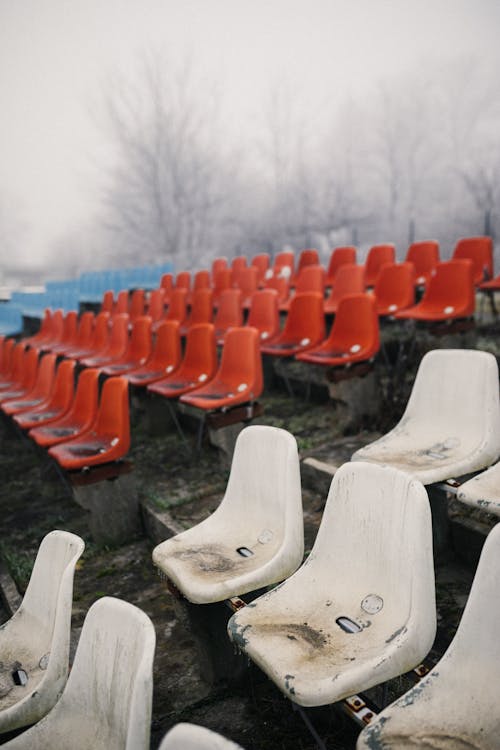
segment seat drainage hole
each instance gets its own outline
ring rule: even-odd
[[[28,681],[28,676],[27,672],[23,669],[19,668],[12,672],[12,678],[15,685],[21,686],[25,686]]]
[[[251,550],[246,547],[240,547],[236,550],[239,555],[240,555],[244,557],[249,557],[253,555],[254,554]]]
[[[336,618],[336,622],[343,631],[347,633],[353,634],[361,631],[362,627],[357,623],[349,618],[344,616]]]

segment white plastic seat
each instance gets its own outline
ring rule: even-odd
[[[150,747],[150,731],[153,681],[152,670],[155,645],[155,632],[152,622],[146,614],[133,605],[119,599],[104,597],[93,604],[85,619],[71,672],[62,696],[52,711],[36,725],[3,746],[11,750],[146,750]]]
[[[303,566],[281,585],[240,610],[228,622],[230,639],[255,662],[294,703],[304,706],[318,706],[332,703],[410,670],[428,653],[435,635],[436,621],[431,516],[427,494],[422,484],[396,469],[365,463],[346,463],[338,469],[332,481],[323,517],[313,549]]]
[[[498,693],[500,689],[500,640],[498,636],[500,625],[500,599],[498,595],[498,583],[500,576],[500,525],[496,525],[489,534],[484,546],[462,618],[454,638],[443,657],[421,681],[377,716],[358,738],[357,750],[422,750],[426,748],[440,750],[496,750],[499,746],[500,711],[498,703]]]
[[[44,716],[54,705],[62,692],[68,676],[73,584],[75,566],[84,549],[84,541],[79,537],[65,531],[55,530],[46,535],[40,544],[28,586],[21,604],[10,620],[0,627],[0,733],[32,724]],[[15,684],[14,676],[18,669],[23,671],[15,676],[24,684]]]
[[[299,566],[303,558],[304,538],[299,460],[296,441],[288,431],[272,427],[255,425],[242,430],[236,441],[229,480],[223,500],[213,514],[196,526],[158,545],[153,551],[153,562],[177,587],[189,601],[199,604],[212,603],[249,592],[284,579]]]
[[[483,469],[496,461],[500,454],[500,419],[498,366],[493,354],[472,350],[436,350],[426,353],[420,364],[406,409],[399,423],[386,435],[354,453],[351,459],[392,465],[413,475],[425,484],[429,484]]]
[[[457,499],[464,503],[473,507],[478,508],[495,515],[500,516],[500,461],[486,470],[478,474],[462,484],[457,493]]]
[[[161,743],[158,750],[242,750],[241,746],[204,727],[199,726],[187,723],[180,723],[175,726],[166,734]]]

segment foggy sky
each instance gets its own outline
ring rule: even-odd
[[[99,173],[111,160],[112,146],[99,124],[102,95],[113,71],[132,75],[144,50],[159,50],[178,60],[189,55],[196,65],[219,83],[228,137],[244,142],[259,125],[264,96],[276,81],[288,81],[299,99],[299,106],[311,115],[311,127],[348,93],[362,95],[387,77],[416,68],[421,61],[435,61],[435,66],[460,54],[495,58],[500,26],[500,2],[491,0],[287,0],[0,0],[0,208],[0,218],[8,212],[22,241],[18,251],[23,258],[49,257],[54,241],[92,220],[99,197]]]

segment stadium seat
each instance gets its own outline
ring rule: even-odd
[[[17,398],[2,401],[0,407],[4,414],[11,416],[31,409],[38,406],[44,402],[50,394],[53,385],[55,373],[56,354],[51,353],[47,353],[39,358],[37,369],[35,382],[32,389],[24,396]]]
[[[12,342],[12,346],[8,345],[6,361],[6,371],[0,380],[0,397],[3,392],[13,388],[21,382],[23,375],[23,365],[25,354],[28,351],[23,340],[16,344],[13,339],[9,339],[9,342]]]
[[[113,290],[108,290],[103,293],[102,301],[99,312],[107,312],[112,315],[114,308],[114,294]]]
[[[463,259],[470,259],[473,264],[473,279],[476,286],[480,285],[483,282],[493,278],[493,242],[490,236],[480,236],[478,237],[462,238],[457,242],[452,255],[452,260]]]
[[[337,274],[340,267],[347,264],[352,265],[357,263],[357,251],[355,247],[351,246],[343,246],[334,248],[331,252],[325,279],[325,287],[333,287],[336,280]]]
[[[259,347],[259,333],[256,329],[248,327],[231,327],[225,335],[220,365],[212,380],[180,397],[181,401],[203,410],[229,409],[239,404],[255,401],[261,394],[263,389],[262,363]]]
[[[492,354],[473,350],[434,350],[425,354],[420,364],[404,414],[398,424],[384,436],[354,453],[352,461],[368,461],[396,466],[419,479],[424,484],[430,484],[483,469],[496,461],[500,454],[500,415],[497,361]]]
[[[147,308],[147,314],[151,319],[153,323],[155,323],[163,318],[165,313],[165,291],[161,288],[155,288],[150,293]]]
[[[181,359],[181,346],[179,328],[179,323],[175,321],[164,321],[158,326],[151,356],[143,366],[126,374],[126,376],[130,384],[137,387],[144,387],[170,374],[176,370],[180,363]]]
[[[112,377],[105,381],[101,392],[99,404],[95,421],[89,429],[69,441],[50,447],[48,452],[58,463],[61,467],[68,471],[76,470],[122,459],[128,452],[130,445],[130,428],[128,382],[124,377]]]
[[[251,265],[257,267],[257,282],[259,287],[263,284],[265,279],[266,273],[270,267],[270,257],[268,253],[260,253],[253,256],[251,261]]]
[[[148,386],[148,391],[167,398],[175,398],[196,388],[201,384],[209,381],[215,374],[217,367],[217,355],[214,328],[212,324],[207,323],[193,326],[187,334],[185,353],[180,366],[171,374],[159,380]]]
[[[442,322],[459,318],[468,318],[474,314],[475,306],[475,298],[472,262],[468,260],[454,260],[438,263],[429,279],[423,297],[416,305],[395,313],[396,319],[410,319],[431,322]]]
[[[180,290],[182,289],[189,293],[191,286],[191,273],[187,271],[183,271],[176,274],[175,281],[174,290]]]
[[[159,750],[243,750],[241,746],[225,738],[213,731],[204,727],[188,723],[180,722],[167,732],[159,746]]]
[[[203,289],[211,289],[211,284],[210,271],[203,269],[198,271],[194,275],[192,291],[193,292]]]
[[[77,536],[65,531],[53,531],[44,537],[39,547],[28,586],[19,609],[0,629],[0,670],[1,682],[0,703],[0,733],[34,724],[47,714],[57,702],[67,680],[69,664],[70,636],[73,590],[73,581],[75,566],[84,549],[84,542]],[[25,747],[39,747],[29,744]]]
[[[129,310],[129,289],[123,289],[118,292],[113,311],[113,315],[128,314]]]
[[[152,323],[150,316],[141,316],[136,318],[132,324],[132,328],[126,349],[123,355],[100,369],[104,374],[109,376],[116,375],[123,375],[141,367],[146,363],[151,353],[152,341],[152,335],[151,331]]]
[[[134,289],[130,296],[129,311],[130,325],[139,317],[144,316],[145,312],[145,294],[144,289]]]
[[[265,280],[264,285],[264,289],[271,289],[277,292],[278,296],[278,303],[282,303],[286,302],[289,298],[290,294],[290,287],[289,280],[283,276],[275,276],[273,275]]]
[[[220,256],[222,257],[217,257],[212,261],[211,268],[211,282],[212,288],[215,284],[215,280],[216,276],[219,271],[228,269],[228,262],[226,257]]]
[[[47,447],[65,442],[85,432],[90,428],[96,417],[98,404],[98,389],[99,369],[89,368],[81,372],[78,378],[75,395],[68,410],[64,412],[54,421],[49,424],[30,429],[29,436],[41,447]]]
[[[296,356],[297,360],[332,367],[347,367],[358,362],[371,360],[376,355],[380,348],[379,323],[374,300],[370,295],[362,293],[343,297],[339,304],[338,310],[328,338],[318,346]]]
[[[31,348],[23,351],[19,363],[17,380],[11,382],[4,387],[5,383],[0,385],[0,403],[10,399],[19,399],[29,394],[35,384],[37,375],[39,354],[37,350]]]
[[[433,270],[440,261],[439,250],[439,242],[432,240],[427,241],[421,241],[412,243],[408,248],[405,260],[407,262],[413,263],[415,270],[415,283],[419,286],[425,286],[428,282],[430,276]]]
[[[80,345],[72,349],[66,351],[65,356],[75,359],[80,360],[90,356],[96,356],[100,355],[106,351],[109,345],[110,333],[110,323],[112,319],[108,312],[100,312],[93,320],[92,330],[87,330],[88,323],[85,324],[85,330],[82,334]],[[88,313],[84,313],[82,319]]]
[[[44,312],[38,332],[28,337],[23,337],[23,341],[25,345],[35,345],[39,342],[49,338],[51,334],[52,318],[53,311],[47,307]]]
[[[278,303],[278,295],[276,291],[272,289],[262,289],[252,294],[249,310],[247,325],[256,328],[259,332],[261,341],[270,341],[279,333],[280,325]]]
[[[347,295],[363,293],[365,291],[364,276],[364,267],[360,265],[350,264],[343,264],[338,270],[336,275],[335,282],[328,296],[324,302],[324,312],[327,314],[336,314],[340,300]]]
[[[225,335],[229,328],[242,326],[243,322],[242,301],[242,295],[239,289],[228,289],[222,292],[219,299],[219,304],[214,319],[214,326],[217,345],[223,345]]]
[[[420,682],[380,713],[360,735],[357,744],[357,750],[411,750],[418,748],[440,748],[454,750],[492,750],[498,746],[498,703],[500,646],[498,636],[500,613],[498,594],[498,582],[500,574],[500,525],[490,531],[484,545],[462,618],[452,641],[442,658]]]
[[[292,287],[296,286],[299,277],[303,269],[311,265],[317,266],[320,265],[320,260],[318,251],[315,249],[303,249],[300,253],[295,271],[290,280],[290,283]]]
[[[364,268],[365,273],[364,278],[365,287],[373,287],[375,283],[381,267],[386,263],[395,263],[395,247],[391,244],[382,244],[372,246],[369,250],[365,261]]]
[[[373,291],[375,299],[377,312],[379,316],[394,316],[398,311],[406,309],[414,305],[415,301],[415,270],[412,263],[405,262],[396,264],[384,264],[380,269]]]
[[[457,499],[462,502],[474,508],[479,509],[496,516],[500,516],[500,463],[497,463],[483,471],[477,474],[459,486],[457,493]]]
[[[230,268],[231,272],[231,287],[237,286],[239,274],[241,270],[247,267],[247,260],[246,256],[242,255],[243,256],[237,256],[232,259]]]
[[[213,304],[216,308],[219,304],[221,294],[226,290],[231,288],[231,270],[228,268],[224,269],[221,269],[215,272],[214,278],[213,291]]]
[[[70,748],[76,750],[149,750],[153,684],[153,662],[155,646],[155,631],[152,622],[144,612],[130,603],[111,597],[103,597],[91,606],[85,618],[72,669],[61,697],[55,707],[43,720],[5,745],[8,750],[42,750]]]
[[[90,347],[92,342],[92,337],[96,318],[95,317],[93,312],[88,311],[81,314],[79,319],[76,333],[73,344],[58,348],[57,353],[67,357],[75,358],[73,352],[87,351]],[[104,314],[109,317],[109,313]]]
[[[239,434],[235,446],[230,475],[224,497],[215,512],[199,524],[163,542],[153,550],[153,562],[175,585],[190,602],[201,604],[222,601],[230,597],[243,594],[283,580],[296,570],[302,561],[304,545],[301,487],[298,451],[295,439],[288,431],[268,426],[249,426]]]
[[[285,278],[290,283],[295,271],[295,257],[293,251],[283,251],[276,254],[274,258],[272,270],[265,275],[270,278],[272,276]]]
[[[17,425],[22,429],[26,430],[39,425],[45,425],[54,422],[65,414],[69,409],[73,400],[74,390],[74,380],[75,360],[67,359],[60,362],[57,369],[50,394],[42,403],[35,407],[14,415],[14,419]]]
[[[304,565],[277,589],[265,594],[237,612],[227,624],[231,640],[262,669],[287,697],[300,706],[318,706],[332,703],[400,675],[415,667],[428,653],[436,633],[436,620],[431,513],[426,491],[420,482],[391,467],[346,463],[334,475],[314,546]]]
[[[106,348],[99,352],[79,359],[80,363],[86,367],[96,367],[101,368],[116,361],[125,353],[128,344],[129,334],[128,336],[129,316],[125,313],[112,315],[111,322],[111,330]]]
[[[251,296],[258,288],[258,270],[256,266],[250,265],[239,271],[236,278],[236,286],[241,292],[241,306],[246,309],[249,305]]]
[[[325,326],[323,310],[323,298],[320,293],[298,293],[292,298],[290,307],[284,327],[277,337],[270,342],[261,346],[261,351],[266,354],[282,357],[289,357],[316,346],[325,338]]]
[[[174,286],[174,278],[172,273],[166,273],[161,276],[160,287],[164,290],[165,298],[165,305],[168,305],[170,302],[171,296]]]
[[[186,319],[187,313],[187,305],[188,289],[182,288],[175,288],[172,292],[170,302],[165,317],[161,320],[176,321],[182,325]],[[161,321],[156,321],[154,328],[154,332]]]
[[[32,339],[26,342],[32,347],[40,351],[50,351],[52,347],[60,343],[63,335],[64,325],[64,315],[62,309],[57,309],[53,311],[50,320],[50,329],[47,335],[40,339],[36,340]]]
[[[59,342],[50,347],[50,352],[58,354],[63,354],[66,348],[70,348],[76,345],[76,341],[78,330],[78,314],[74,311],[68,311],[64,317],[62,334]]]
[[[13,352],[16,345],[15,339],[11,338],[4,338],[1,351],[0,370],[0,383],[4,382],[5,380],[9,378],[9,374],[11,370]],[[24,341],[21,345],[21,350],[24,350]]]
[[[279,309],[283,312],[289,310],[291,299],[297,294],[311,292],[319,293],[323,298],[325,287],[325,273],[324,268],[320,265],[314,265],[310,264],[302,267],[295,279],[295,294],[284,301],[279,303]]]
[[[192,294],[190,311],[185,321],[180,327],[180,332],[181,336],[186,336],[190,328],[194,325],[202,323],[211,323],[213,318],[213,294],[211,288],[202,288],[194,290]]]

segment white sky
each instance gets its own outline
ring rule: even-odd
[[[92,218],[98,198],[98,167],[107,161],[109,146],[92,116],[110,71],[133,72],[143,51],[156,48],[179,58],[189,53],[196,65],[218,80],[224,99],[230,133],[245,139],[259,117],[265,93],[276,80],[289,80],[303,99],[303,106],[313,107],[312,128],[325,102],[348,93],[361,94],[389,74],[410,69],[426,58],[446,60],[461,53],[483,56],[496,53],[500,28],[500,0],[0,0],[0,215],[3,200],[25,227],[22,253],[27,257],[47,257],[53,241]]]

